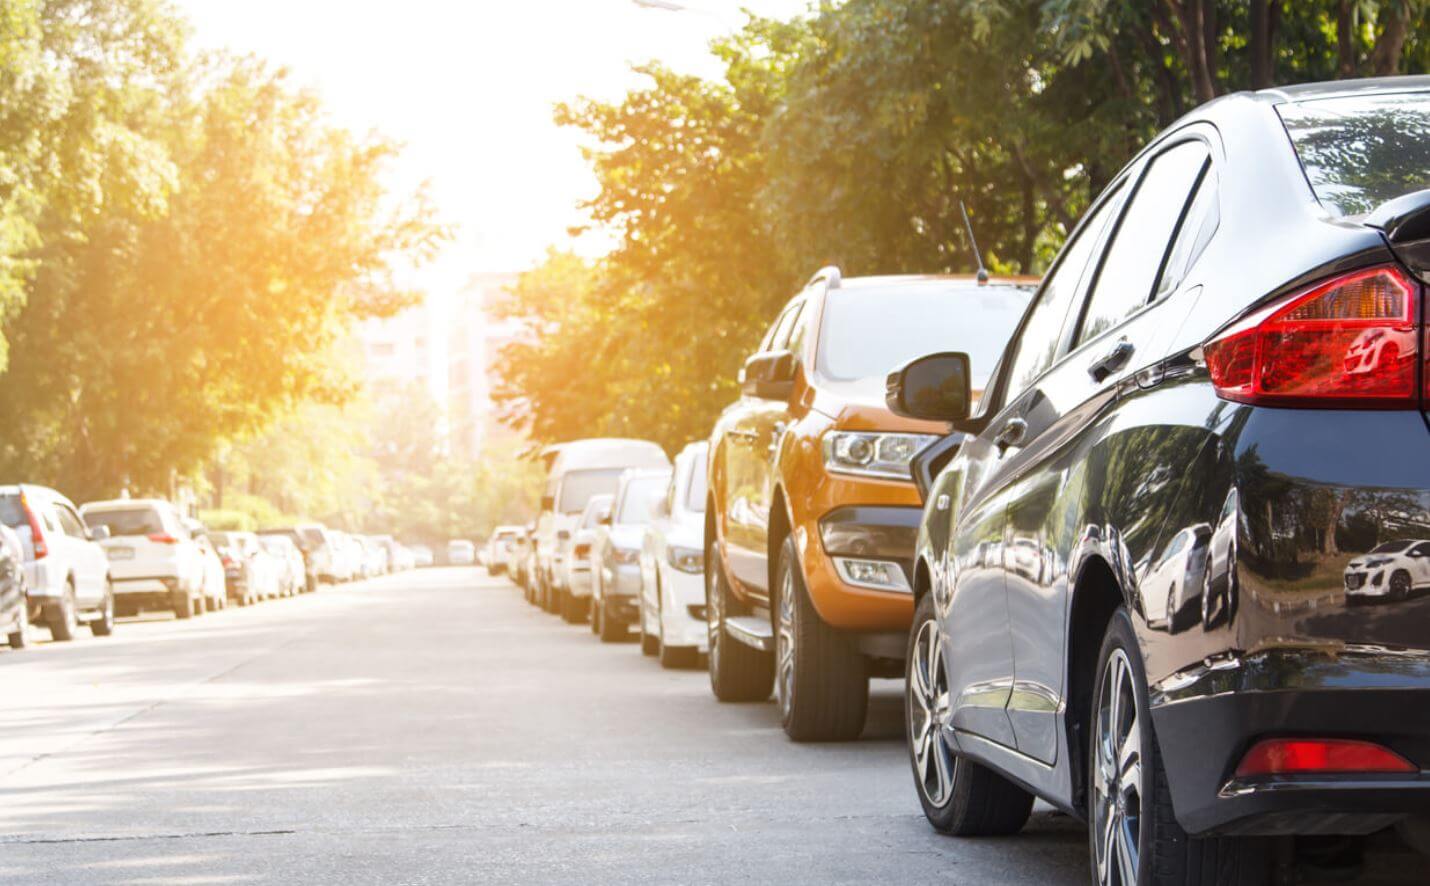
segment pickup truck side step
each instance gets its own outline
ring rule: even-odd
[[[770,622],[757,616],[739,616],[725,618],[725,626],[728,633],[732,638],[744,644],[766,652],[774,650],[774,634]]]

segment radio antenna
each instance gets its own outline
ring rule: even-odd
[[[966,229],[978,267],[976,279],[981,286],[989,281],[989,274],[984,263],[964,202],[960,199],[960,208]]]

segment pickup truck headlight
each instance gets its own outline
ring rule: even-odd
[[[938,438],[934,435],[921,434],[830,431],[823,438],[824,463],[828,471],[902,480],[912,480],[910,464],[913,457]]]
[[[670,546],[667,552],[667,559],[670,565],[681,572],[692,574],[698,574],[703,572],[703,552],[699,549],[676,546]]]

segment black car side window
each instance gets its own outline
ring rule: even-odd
[[[778,351],[787,349],[790,341],[792,332],[801,313],[804,304],[802,300],[790,305],[782,316],[767,350]]]
[[[1114,233],[1096,276],[1091,294],[1087,302],[1074,347],[1092,339],[1117,325],[1150,301],[1158,276],[1164,265],[1174,236],[1185,215],[1189,199],[1209,164],[1209,149],[1202,141],[1192,140],[1175,145],[1153,158],[1144,172]]]
[[[1005,404],[1013,402],[1057,359],[1069,308],[1077,302],[1090,260],[1102,239],[1103,230],[1121,205],[1121,194],[1114,191],[1081,228],[1073,242],[1064,247],[1057,265],[1045,282],[1008,360],[1007,385],[1001,401]]]

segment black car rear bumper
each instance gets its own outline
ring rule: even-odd
[[[1276,650],[1218,662],[1162,682],[1154,691],[1152,714],[1177,818],[1188,833],[1273,834],[1351,834],[1375,831],[1411,814],[1430,810],[1430,660],[1389,650],[1340,650]],[[1390,748],[1422,769],[1417,775],[1338,775],[1243,779],[1233,777],[1239,761],[1254,742],[1269,737],[1343,738],[1372,741]]]

